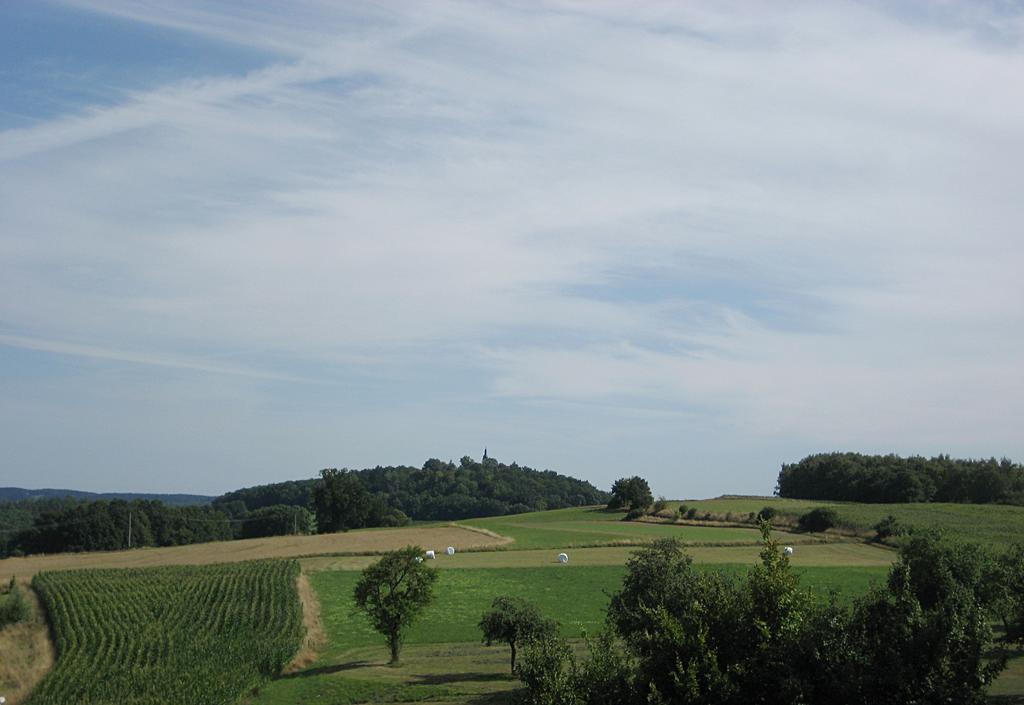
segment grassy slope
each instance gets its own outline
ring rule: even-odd
[[[708,546],[738,544],[756,545],[760,536],[756,528],[745,528],[660,524],[622,521],[623,513],[592,508],[576,508],[490,518],[466,520],[462,524],[486,529],[513,538],[516,542],[504,548],[513,550],[530,549],[558,549],[615,544],[627,544],[634,545],[660,538],[675,537],[691,545],[704,545]],[[785,534],[786,540],[795,543],[821,540],[817,537]]]
[[[928,503],[902,504],[869,504],[799,500],[754,497],[756,498],[723,498],[704,500],[685,500],[686,507],[695,507],[700,512],[745,514],[758,511],[765,506],[775,507],[779,512],[799,515],[814,507],[827,506],[834,507],[843,521],[866,530],[891,514],[904,523],[920,529],[942,529],[961,539],[999,547],[1024,540],[1024,507],[1001,505],[983,505]]]

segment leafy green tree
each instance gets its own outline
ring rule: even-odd
[[[321,533],[331,533],[366,527],[371,506],[371,495],[357,475],[346,470],[324,469],[319,482],[312,491],[318,528]]]
[[[1006,640],[1024,644],[1024,544],[1017,543],[998,559],[999,572],[996,579],[1002,590],[999,596],[999,615],[1003,620]]]
[[[515,672],[516,666],[517,646],[526,641],[557,630],[557,623],[552,620],[544,618],[539,609],[533,604],[524,599],[511,596],[499,596],[494,599],[490,610],[484,613],[479,623],[485,643],[489,646],[496,642],[508,643],[511,651],[510,672]]]
[[[399,662],[401,644],[408,628],[433,599],[433,586],[437,579],[437,571],[422,561],[423,550],[415,545],[402,549],[385,553],[378,562],[365,569],[354,589],[354,597],[357,607],[366,613],[375,629],[383,634],[390,650],[392,666]]]
[[[316,533],[316,521],[313,513],[301,506],[272,505],[254,510],[243,515],[240,534],[240,538],[250,538],[297,534],[303,535]]]
[[[646,480],[638,476],[627,478],[621,478],[615,481],[612,487],[612,497],[608,505],[608,509],[646,510],[650,507],[654,499],[649,485]]]
[[[811,510],[800,516],[798,520],[798,525],[801,531],[816,532],[823,532],[838,525],[839,519],[837,512],[833,509],[829,507],[820,507]]]
[[[587,702],[580,691],[577,674],[577,662],[568,641],[553,631],[541,634],[528,642],[519,666],[518,675],[526,687],[525,705],[583,705]]]

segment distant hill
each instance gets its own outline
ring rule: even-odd
[[[353,471],[371,493],[379,497],[389,506],[416,520],[450,520],[521,513],[608,503],[610,495],[586,481],[559,474],[549,470],[537,470],[514,463],[506,465],[486,456],[480,462],[465,456],[457,463],[428,459],[421,468],[406,466],[379,467]],[[315,478],[244,488],[224,494],[214,500],[213,506],[229,514],[277,505],[291,505],[313,509],[313,491],[319,481]]]
[[[67,489],[27,489],[15,487],[0,487],[0,502],[11,502],[29,500],[69,498],[87,500],[158,500],[169,505],[182,506],[209,504],[214,498],[210,496],[187,494],[131,493],[97,493]]]

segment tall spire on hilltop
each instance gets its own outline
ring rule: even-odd
[[[482,462],[487,460],[488,458],[487,449],[485,446],[482,459]]]

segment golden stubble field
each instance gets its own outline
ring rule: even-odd
[[[449,544],[460,550],[496,547],[508,543],[508,539],[490,533],[457,526],[432,526],[367,530],[355,532],[306,536],[285,536],[206,543],[172,547],[135,549],[123,551],[33,556],[0,560],[0,581],[8,581],[12,575],[27,578],[41,571],[95,568],[136,568],[172,565],[196,565],[276,558],[290,558],[318,555],[368,554],[401,548],[411,544],[443,551]]]

